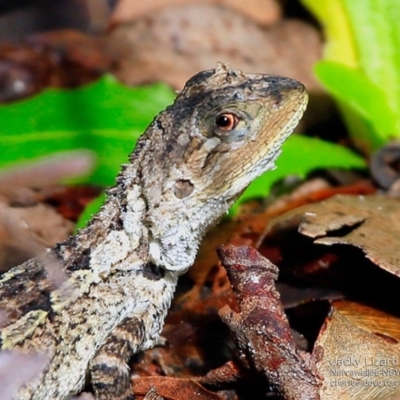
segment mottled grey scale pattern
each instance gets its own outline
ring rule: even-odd
[[[90,248],[86,248],[88,249],[81,250],[83,251],[77,255],[71,263],[67,266],[66,270],[71,272],[83,269],[90,269]]]
[[[7,273],[0,277],[0,310],[5,311],[7,318],[7,323],[13,322],[29,311],[43,307],[47,311],[49,311],[49,295],[54,289],[54,285],[47,280],[47,274],[45,268],[34,260],[29,260],[24,266],[24,268],[18,267],[13,270],[12,273]],[[5,278],[6,284],[1,283]]]
[[[191,78],[174,103],[156,117],[139,141],[127,164],[122,166],[114,188],[108,190],[105,204],[85,228],[44,256],[24,263],[0,277],[0,308],[6,311],[7,319],[0,331],[0,349],[24,353],[47,353],[50,362],[36,379],[21,387],[15,400],[64,400],[82,391],[88,372],[97,398],[105,400],[133,400],[128,363],[130,356],[156,345],[179,278],[193,264],[201,239],[209,228],[216,223],[254,178],[273,167],[282,143],[295,127],[306,106],[307,96],[304,87],[294,80],[259,74],[245,74],[220,63],[215,70],[204,71]],[[234,113],[238,124],[220,136],[215,121],[220,112]]]

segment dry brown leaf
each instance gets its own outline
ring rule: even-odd
[[[44,204],[38,204],[32,207],[15,208],[11,209],[15,216],[25,222],[31,234],[45,247],[52,247],[56,244],[64,240],[72,233],[74,226],[72,222],[65,219],[51,207]]]
[[[42,253],[46,247],[51,247],[64,240],[72,233],[74,224],[70,221],[63,218],[51,207],[43,204],[37,204],[33,206],[17,208],[8,206],[7,204],[0,202],[0,271],[4,271]]]
[[[338,244],[345,244],[354,246],[362,249],[368,259],[388,272],[400,277],[400,200],[379,195],[365,196],[356,196],[336,195],[327,200],[317,203],[300,207],[290,211],[271,221],[268,234],[294,224],[298,225],[298,232],[314,239],[314,243],[327,245]]]
[[[48,87],[78,87],[93,81],[106,72],[114,62],[106,56],[95,39],[77,31],[71,30],[59,30],[29,36],[23,42],[17,43],[4,42],[0,43],[0,62],[2,85],[0,92],[0,102],[9,102],[33,95]]]
[[[187,78],[197,71],[214,67],[216,60],[225,61],[240,69],[248,71],[263,71],[267,73],[290,76],[304,83],[309,91],[322,93],[322,89],[312,73],[313,64],[321,57],[322,41],[319,32],[308,24],[295,20],[286,20],[268,29],[264,29],[248,17],[231,9],[201,3],[166,7],[155,13],[151,13],[128,24],[121,24],[114,29],[107,38],[107,50],[112,59],[117,59],[121,61],[114,73],[124,82],[130,84],[146,83],[156,81],[163,81],[180,90]]]
[[[6,193],[12,188],[37,187],[56,183],[68,179],[80,177],[91,172],[95,166],[96,160],[96,154],[89,150],[74,150],[50,155],[42,157],[40,159],[21,164],[14,165],[11,167],[0,170],[0,193]]]
[[[194,381],[186,379],[167,377],[141,377],[132,379],[135,396],[138,400],[143,399],[152,387],[155,388],[159,396],[161,396],[166,400],[186,400],[190,399],[207,400],[223,400],[223,398],[217,394],[210,392]]]
[[[143,400],[165,400],[162,396],[158,395],[157,391],[152,385],[149,390],[145,396]]]
[[[321,400],[329,400],[338,399],[345,400],[356,399],[370,400],[397,399],[400,394],[400,319],[360,304],[343,301],[334,303],[333,309],[320,333],[314,348],[314,355],[320,359],[317,365],[320,374],[325,378],[321,391]]]
[[[133,2],[130,0],[120,0],[117,5],[111,19],[110,25],[113,26],[133,20],[146,14],[159,12],[159,9],[175,5],[181,5],[199,3],[213,3],[223,5],[234,9],[261,24],[268,25],[277,21],[281,16],[282,11],[278,0],[248,0],[244,2],[241,0],[157,0],[148,0],[145,2]]]
[[[51,247],[67,238],[73,231],[74,225],[68,218],[72,219],[84,206],[96,193],[91,193],[90,188],[86,190],[86,197],[83,192],[80,199],[72,201],[66,198],[67,189],[63,186],[51,185],[55,181],[84,174],[90,171],[93,167],[95,158],[92,152],[78,150],[41,158],[40,160],[2,170],[0,174],[0,271],[4,271],[27,260],[40,254],[46,247]],[[60,215],[55,208],[41,202],[46,201],[56,205],[64,214]],[[64,196],[64,204],[59,198],[62,192]],[[75,191],[75,198],[79,190],[84,191],[78,187]]]

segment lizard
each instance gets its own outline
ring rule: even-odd
[[[283,142],[295,128],[306,107],[308,97],[304,85],[293,79],[263,74],[247,74],[219,62],[216,68],[199,72],[188,81],[173,103],[156,117],[138,141],[126,164],[122,165],[114,187],[108,189],[105,203],[84,228],[46,253],[11,269],[0,278],[0,308],[7,317],[0,330],[0,350],[23,354],[45,353],[49,361],[35,379],[24,383],[15,396],[19,400],[67,399],[82,390],[89,376],[96,399],[134,400],[128,363],[133,355],[156,345],[179,278],[193,263],[201,240],[208,229],[219,221],[249,184],[262,173],[273,168]],[[54,277],[58,265],[63,275]]]

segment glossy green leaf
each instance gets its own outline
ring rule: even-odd
[[[97,197],[88,204],[87,205],[81,215],[80,215],[75,227],[75,231],[76,231],[84,227],[92,217],[95,213],[97,213],[103,204],[105,200],[106,197],[105,192]]]
[[[90,182],[105,185],[112,184],[121,164],[132,150],[138,137],[142,134],[155,115],[176,97],[170,88],[162,84],[143,87],[130,88],[123,85],[110,76],[106,76],[94,83],[82,88],[70,90],[50,89],[33,98],[9,105],[0,106],[0,137],[4,150],[0,159],[0,167],[8,166],[18,161],[27,161],[55,152],[82,148],[91,149],[98,154],[99,164],[91,177]]]
[[[351,67],[358,67],[358,60],[355,40],[350,22],[348,13],[345,7],[343,0],[302,0],[303,4],[311,10],[323,27],[327,39],[324,50],[324,59],[341,63]]]
[[[398,0],[343,0],[350,20],[359,57],[359,62],[360,66],[370,80],[378,87],[382,89],[387,97],[387,101],[390,106],[397,116],[397,132],[400,136],[400,23],[400,9]]]
[[[398,0],[301,0],[314,14],[325,29],[326,45],[324,53],[325,61],[319,64],[316,69],[318,76],[324,85],[336,98],[355,144],[362,151],[369,154],[389,140],[400,138],[400,11]]]
[[[369,121],[373,129],[366,132],[367,136],[363,139],[369,141],[376,148],[381,146],[391,138],[396,130],[396,116],[388,104],[387,97],[385,91],[376,85],[360,70],[353,69],[343,65],[328,61],[321,61],[316,65],[315,70],[317,76],[325,87],[335,98],[348,106],[365,120]],[[354,139],[359,140],[362,133],[358,130]]]

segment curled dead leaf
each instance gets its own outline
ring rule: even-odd
[[[395,399],[400,393],[400,319],[363,305],[345,301],[333,303],[333,308],[321,331],[314,348],[314,356],[320,359],[317,364],[318,371],[324,378],[321,390],[321,400],[331,400],[340,398],[341,400],[356,399],[370,400],[368,399]]]
[[[294,225],[298,225],[298,230],[301,234],[314,239],[314,243],[325,245],[342,244],[351,245],[361,249],[369,260],[386,271],[400,277],[400,200],[380,195],[362,196],[354,196],[338,195],[321,202],[296,208],[272,220],[268,228],[268,235]]]
[[[195,398],[199,400],[223,400],[223,398],[217,394],[210,392],[194,381],[186,379],[167,377],[140,377],[132,379],[135,396],[138,400],[146,398],[146,396],[150,390],[156,390],[157,394],[166,400],[186,400]]]
[[[82,176],[90,173],[93,169],[96,162],[96,156],[93,151],[85,150],[74,150],[42,157],[40,159],[22,164],[18,164],[7,168],[3,168],[0,173],[0,193],[5,194],[5,196],[10,188],[21,188],[38,187],[56,183],[64,180]]]

